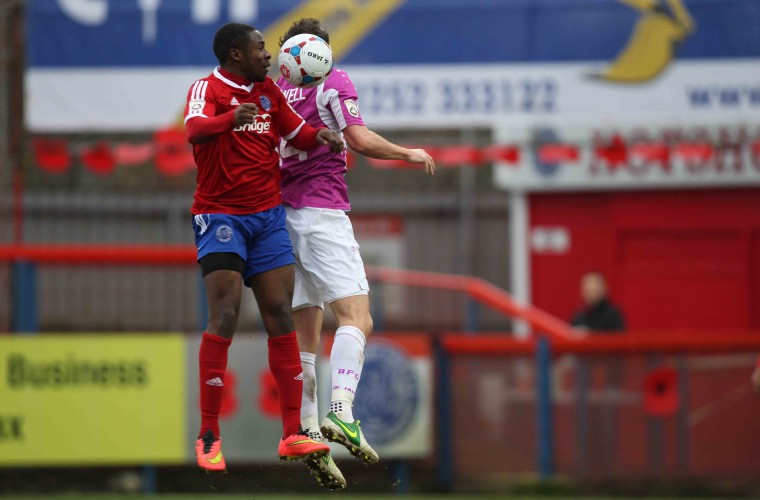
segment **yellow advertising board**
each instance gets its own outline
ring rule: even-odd
[[[0,466],[103,464],[139,464],[180,463],[186,460],[185,435],[185,341],[181,335],[155,334],[104,334],[88,335],[63,334],[59,335],[13,336],[0,337]]]

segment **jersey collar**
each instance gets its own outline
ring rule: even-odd
[[[214,76],[229,86],[239,89],[245,90],[250,93],[254,87],[254,83],[250,83],[249,85],[244,85],[242,82],[248,81],[243,78],[227,71],[223,70],[221,67],[217,66],[213,72]]]

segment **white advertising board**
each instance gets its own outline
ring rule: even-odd
[[[656,80],[643,84],[618,84],[597,79],[592,76],[604,63],[592,63],[385,65],[345,67],[358,87],[360,108],[368,125],[374,128],[431,128],[492,127],[504,124],[530,126],[542,124],[555,126],[643,124],[651,121],[672,123],[760,122],[760,62],[756,59],[677,60]],[[52,68],[33,68],[27,71],[27,124],[32,131],[143,131],[164,127],[175,122],[181,114],[187,92],[194,80],[210,73],[211,67],[176,67],[171,69],[151,68],[112,69]]]

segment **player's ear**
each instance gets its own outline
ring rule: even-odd
[[[240,50],[236,48],[231,48],[228,54],[229,54],[229,59],[233,61],[238,61],[240,60],[242,55]]]

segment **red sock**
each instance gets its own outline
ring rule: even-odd
[[[199,352],[199,369],[201,420],[200,438],[208,429],[212,431],[217,438],[220,434],[218,420],[222,401],[228,350],[232,340],[204,332]]]
[[[284,438],[299,431],[300,423],[300,412],[303,380],[300,357],[300,353],[295,331],[282,336],[268,339],[268,352],[270,369],[276,381],[283,425]]]

